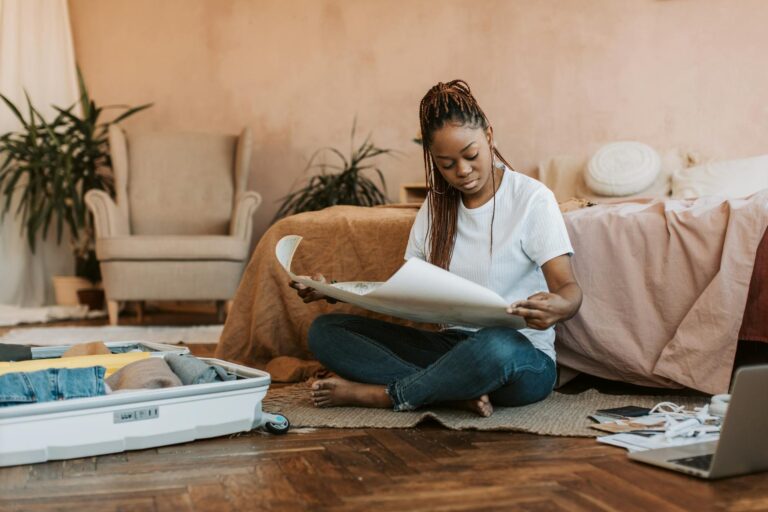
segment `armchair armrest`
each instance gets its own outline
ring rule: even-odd
[[[125,235],[129,235],[130,231],[128,220],[111,197],[105,192],[101,190],[89,190],[85,196],[85,201],[88,207],[94,216],[94,223],[97,238],[101,238]]]
[[[236,200],[230,227],[230,235],[249,242],[252,235],[253,215],[259,207],[262,201],[261,195],[254,191],[248,191],[238,195]]]

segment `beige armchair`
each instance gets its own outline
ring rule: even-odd
[[[248,255],[252,233],[252,216],[261,203],[261,195],[246,189],[252,145],[250,129],[245,128],[239,136],[179,133],[132,133],[128,136],[118,126],[111,126],[109,132],[110,149],[115,178],[116,202],[104,191],[88,191],[85,200],[95,219],[96,253],[100,263],[111,325],[117,324],[120,301],[171,300],[216,300],[221,316],[225,302],[231,300],[238,286]]]

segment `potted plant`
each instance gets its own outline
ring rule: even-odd
[[[304,171],[314,168],[320,168],[320,173],[312,176],[307,180],[304,186],[282,198],[283,203],[273,218],[273,222],[283,217],[301,212],[314,211],[335,205],[347,205],[372,206],[387,203],[386,184],[382,171],[372,161],[376,156],[395,153],[392,149],[379,148],[372,142],[370,133],[360,146],[355,148],[356,121],[354,120],[350,140],[350,157],[346,157],[337,149],[330,147],[321,148],[312,155]],[[339,160],[335,165],[324,162],[317,163],[317,158],[328,154]],[[381,183],[381,190],[373,180],[361,173],[367,170],[375,171]],[[337,172],[328,172],[329,169]]]
[[[67,108],[53,106],[58,114],[51,120],[46,120],[32,104],[27,94],[26,116],[5,95],[0,97],[22,125],[21,131],[4,133],[0,137],[0,193],[5,196],[2,218],[10,212],[12,203],[16,204],[14,215],[20,219],[22,231],[26,236],[30,249],[34,254],[37,236],[46,238],[51,227],[55,226],[57,241],[60,245],[66,230],[76,261],[74,277],[54,278],[57,302],[73,303],[74,291],[66,292],[66,287],[93,288],[101,279],[98,262],[95,256],[93,222],[84,201],[85,194],[92,189],[101,189],[113,195],[114,189],[108,145],[107,132],[110,124],[119,122],[152,105],[147,104],[136,107],[118,106],[98,107],[90,97],[78,69],[80,100]],[[104,109],[121,109],[121,113],[109,122],[99,121]],[[75,108],[81,106],[82,115],[77,115]]]

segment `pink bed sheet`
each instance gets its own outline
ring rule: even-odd
[[[739,333],[747,301],[757,250],[768,224],[768,190],[742,200],[725,200],[711,197],[692,201],[661,200],[598,206],[569,213],[566,220],[576,255],[573,260],[576,276],[586,294],[578,316],[558,326],[557,354],[561,364],[593,375],[643,385],[670,387],[684,386],[710,393],[727,393]]]

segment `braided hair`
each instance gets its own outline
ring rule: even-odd
[[[462,80],[454,80],[447,83],[439,83],[431,88],[422,99],[420,105],[420,124],[428,197],[428,226],[427,239],[429,246],[428,258],[431,263],[447,270],[451,260],[457,232],[458,205],[461,198],[460,191],[451,186],[439,172],[433,159],[429,147],[435,132],[450,123],[482,129],[489,132],[492,164],[491,175],[493,190],[496,190],[494,166],[497,158],[511,169],[511,166],[495,147],[493,141],[493,132],[488,119],[472,94],[467,83]],[[495,217],[495,193],[493,199],[493,211],[491,223],[491,252],[493,237],[493,221]]]

